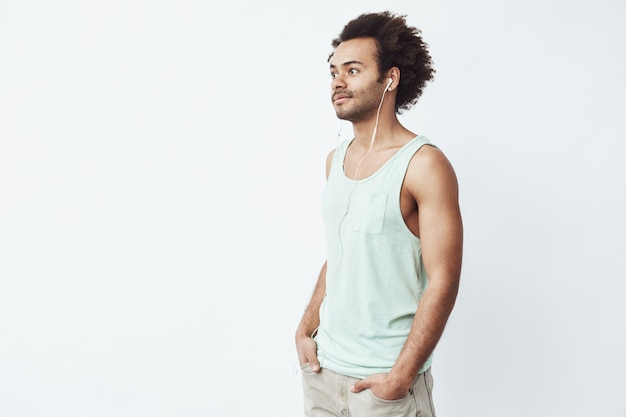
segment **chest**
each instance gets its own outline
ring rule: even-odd
[[[374,193],[381,193],[385,192],[388,194],[386,199],[387,203],[398,204],[401,216],[403,221],[412,234],[419,237],[419,220],[418,205],[415,199],[409,191],[403,174],[404,164],[400,166],[401,172],[396,175],[396,179],[391,181],[385,185],[383,189],[379,189]],[[375,174],[385,166],[394,156],[400,148],[394,147],[381,151],[371,152],[364,157],[356,151],[347,150],[343,163],[343,174],[349,179],[358,181],[369,178]]]
[[[391,147],[381,150],[375,150],[370,152],[355,150],[349,148],[346,153],[343,162],[343,170],[346,177],[352,180],[362,180],[373,175],[383,167],[398,151],[399,147]]]
[[[350,180],[342,171],[330,176],[325,192],[323,207],[323,213],[328,233],[332,236],[344,235],[355,233],[364,238],[373,239],[377,236],[389,242],[402,242],[407,235],[419,236],[419,226],[417,204],[404,183],[404,173],[406,168],[386,166],[386,168],[363,180],[357,181]]]

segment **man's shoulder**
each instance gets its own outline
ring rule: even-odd
[[[411,158],[406,174],[406,182],[416,192],[418,188],[435,186],[439,184],[443,185],[450,182],[456,182],[456,176],[453,168],[450,162],[442,150],[435,146],[430,144],[424,144]]]
[[[449,165],[449,161],[443,151],[433,144],[429,142],[425,142],[413,155],[409,165],[409,169],[423,169],[434,168],[440,165],[440,164]]]
[[[329,177],[332,164],[336,150],[336,148],[334,149],[332,149],[328,154],[326,158],[326,175],[327,179]]]

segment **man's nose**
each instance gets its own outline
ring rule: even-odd
[[[336,90],[345,88],[346,86],[345,79],[339,74],[338,74],[332,79],[331,86],[332,90]]]

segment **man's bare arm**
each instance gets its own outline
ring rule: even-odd
[[[312,338],[314,332],[319,326],[319,310],[325,295],[326,287],[326,275],[327,263],[325,262],[320,272],[317,283],[309,304],[303,316],[296,332],[296,345],[300,364],[310,363],[311,369],[315,372],[319,371],[320,367],[317,355],[317,345]],[[333,156],[335,151],[333,150],[328,155],[326,161],[326,178],[328,178],[330,172]]]
[[[325,294],[326,286],[325,282],[326,276],[326,263],[324,263],[319,275],[317,283],[308,306],[296,331],[296,344],[299,361],[301,365],[306,363],[310,364],[312,371],[317,372],[320,368],[317,356],[317,345],[312,338],[313,334],[319,325],[319,310]]]

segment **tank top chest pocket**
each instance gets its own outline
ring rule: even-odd
[[[383,234],[385,212],[387,203],[387,194],[371,193],[358,193],[352,197],[352,213],[353,217],[352,226],[352,230],[356,232],[371,234]]]

